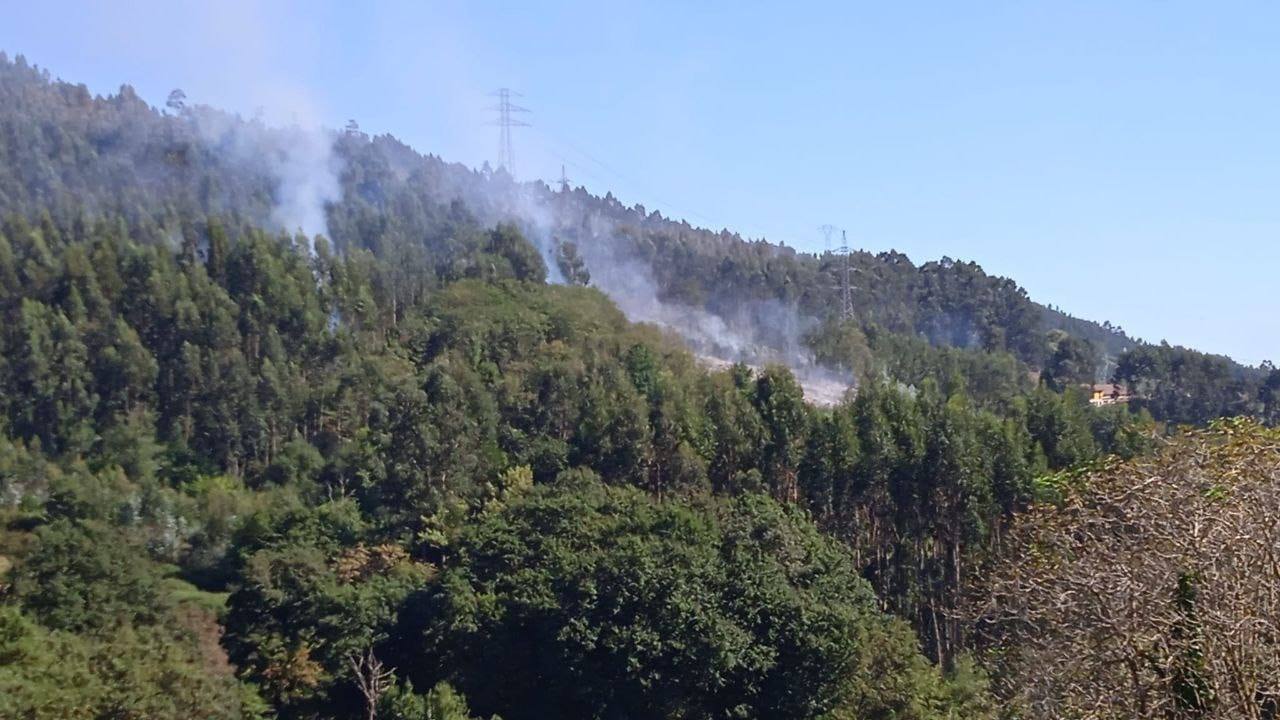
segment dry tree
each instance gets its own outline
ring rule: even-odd
[[[375,655],[371,647],[363,653],[352,652],[347,658],[359,689],[366,703],[367,720],[376,720],[378,706],[382,696],[394,685],[394,669],[385,666]]]
[[[968,609],[976,640],[994,673],[997,689],[1021,715],[1040,718],[1275,718],[1280,700],[1280,433],[1243,420],[1223,420],[1204,430],[1188,432],[1168,442],[1156,455],[1075,475],[1061,475],[1046,487],[1059,495],[1055,502],[1038,505],[1014,521],[1002,552],[972,591]]]

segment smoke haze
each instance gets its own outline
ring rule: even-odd
[[[195,127],[196,134],[226,161],[268,178],[273,186],[273,204],[270,221],[281,229],[293,233],[299,231],[309,239],[317,235],[329,236],[326,218],[326,205],[341,199],[340,175],[343,164],[334,151],[334,133],[316,125],[293,124],[285,127],[273,128],[256,119],[248,122],[212,109],[199,107],[186,114]]]
[[[818,365],[803,338],[819,324],[815,318],[803,315],[795,305],[775,300],[751,300],[734,304],[732,314],[716,314],[702,308],[663,299],[651,265],[636,255],[613,222],[597,214],[587,214],[572,204],[563,203],[543,184],[534,182],[508,185],[489,183],[486,198],[466,198],[473,206],[498,208],[498,215],[485,221],[514,220],[548,263],[550,282],[565,282],[555,260],[562,233],[573,229],[578,250],[590,274],[592,286],[607,294],[631,321],[654,324],[679,336],[704,363],[716,368],[740,361],[757,369],[774,363],[789,367],[804,387],[808,400],[826,406],[837,403],[854,383],[851,375]]]

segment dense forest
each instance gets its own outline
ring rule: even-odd
[[[127,90],[102,99],[26,64],[0,57],[0,704],[0,717],[49,718],[970,718],[1070,716],[1081,694],[1042,662],[1036,634],[1008,619],[1021,562],[1089,518],[1054,508],[1113,508],[1107,477],[1154,477],[1225,445],[1251,478],[1276,465],[1274,432],[1240,423],[1168,440],[1172,425],[1240,413],[1273,421],[1280,410],[1280,374],[1177,348],[1134,344],[1116,358],[1114,376],[1140,393],[1133,403],[1093,408],[1079,386],[1096,380],[1121,333],[1036,306],[1016,284],[948,259],[917,267],[899,254],[852,256],[864,275],[852,319],[824,313],[838,259],[707,232],[576,190],[516,184],[502,172],[469,171],[353,128],[332,137],[341,169],[320,236],[294,232],[278,214],[283,191],[278,164],[301,132],[239,120],[175,96],[161,113]],[[635,312],[606,259],[647,269],[655,304],[698,310],[766,347],[801,342],[807,361],[858,377],[857,389],[830,407],[807,402],[797,372],[783,362],[708,368],[689,329]],[[1143,683],[1148,718],[1200,685],[1224,684],[1181,647]],[[1214,590],[1206,571],[1181,583],[1153,573],[1151,592],[1183,593],[1177,633],[1204,633],[1184,597]],[[1212,703],[1197,689],[1198,717],[1261,717],[1275,696],[1260,680],[1257,700]],[[1243,470],[1191,463],[1184,482],[1228,497]],[[801,320],[778,338],[777,312]],[[1032,622],[1052,622],[1052,608],[1036,606]]]
[[[921,663],[911,682],[937,683],[918,648],[952,668],[962,654],[959,626],[952,620],[965,570],[997,541],[1003,520],[1034,497],[1033,477],[1112,452],[1135,456],[1148,445],[1151,424],[1121,407],[1093,411],[1079,394],[1040,389],[1006,398],[1007,408],[982,409],[958,386],[870,383],[835,409],[813,408],[786,367],[706,372],[671,336],[628,322],[603,294],[589,288],[547,285],[538,252],[508,226],[474,236],[468,276],[425,290],[393,282],[406,269],[357,249],[338,257],[319,240],[312,256],[297,239],[211,222],[175,248],[120,219],[67,228],[14,220],[0,233],[0,307],[5,315],[2,480],[11,526],[4,553],[24,558],[11,575],[12,621],[88,639],[121,632],[219,634],[210,609],[226,598],[224,643],[241,676],[282,715],[303,717],[325,707],[359,705],[352,652],[417,671],[396,681],[427,689],[445,681],[481,690],[484,711],[519,718],[553,699],[495,699],[482,683],[426,650],[403,625],[456,589],[455,581],[504,584],[525,576],[520,566],[497,572],[491,542],[574,547],[584,513],[601,512],[602,532],[647,536],[643,526],[603,530],[653,504],[653,523],[693,523],[687,547],[622,548],[574,583],[602,583],[596,572],[685,568],[695,576],[651,580],[653,589],[687,581],[696,596],[723,582],[700,574],[735,554],[683,559],[738,523],[765,523],[798,535],[775,548],[779,589],[826,572],[854,618],[866,617],[842,633],[886,632],[886,658],[849,656],[842,663]],[[635,608],[637,638],[616,638],[619,664],[650,657],[664,703],[686,677],[678,648],[647,647],[642,638],[686,626],[664,593]],[[869,688],[814,688],[806,716],[830,710],[856,694],[859,703],[904,703],[922,689],[868,699]],[[432,629],[434,642],[501,654],[500,638],[454,637],[477,620]],[[557,588],[582,551],[559,560],[530,548],[529,573],[551,573]],[[791,630],[763,629],[731,666],[795,640]],[[773,694],[752,699],[766,676],[750,676],[734,702],[762,715]],[[610,622],[567,614],[535,620],[600,633]],[[760,660],[772,672],[814,672],[832,661],[800,654],[795,669]],[[658,712],[638,687],[627,714]],[[587,612],[577,596],[551,603],[557,613]],[[827,596],[805,600],[801,611],[831,611]],[[538,514],[557,508],[575,519],[563,527]],[[231,688],[203,677],[192,693]],[[579,668],[597,661],[558,657],[555,663]],[[551,591],[517,585],[501,592],[544,594]],[[819,543],[792,557],[794,543]],[[734,612],[766,612],[752,603]]]
[[[1011,280],[989,276],[975,263],[943,259],[917,265],[901,253],[851,253],[853,315],[833,347],[830,326],[841,322],[838,283],[844,259],[831,253],[818,256],[723,231],[711,232],[578,188],[514,182],[504,171],[473,170],[419,153],[389,135],[368,136],[353,122],[343,131],[320,135],[297,127],[275,128],[190,102],[177,90],[163,112],[150,107],[127,86],[108,98],[94,97],[84,86],[60,82],[20,58],[0,58],[0,213],[21,215],[35,223],[43,212],[62,225],[84,216],[120,216],[133,224],[170,228],[215,214],[266,229],[295,232],[308,213],[280,212],[297,204],[297,175],[326,174],[328,181],[305,186],[322,220],[311,232],[325,231],[335,253],[361,247],[381,258],[433,265],[437,276],[453,279],[465,271],[458,235],[508,221],[538,246],[553,280],[599,286],[634,319],[669,324],[702,352],[760,365],[779,360],[794,366],[817,362],[855,377],[874,369],[889,377],[893,366],[934,367],[1011,378],[1011,363],[1034,375],[1053,362],[1058,332],[1087,343],[1078,381],[1117,380],[1144,390],[1144,406],[1157,420],[1199,424],[1220,415],[1245,413],[1267,420],[1276,414],[1273,367],[1248,368],[1221,357],[1135,341],[1109,323],[1093,323],[1035,303]],[[932,358],[931,347],[971,351],[962,357]],[[868,342],[868,335],[921,339],[925,342]],[[1193,402],[1175,402],[1169,397],[1189,394]],[[1146,354],[1125,363],[1132,351]],[[395,282],[423,282],[406,276]]]

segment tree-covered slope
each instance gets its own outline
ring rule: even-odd
[[[503,172],[476,171],[417,152],[390,136],[269,126],[178,99],[163,113],[147,105],[126,85],[113,97],[93,97],[84,87],[57,81],[20,58],[0,64],[0,215],[18,213],[33,221],[46,212],[60,224],[109,215],[168,228],[213,214],[236,217],[255,226],[326,234],[335,252],[364,248],[383,258],[424,259],[446,278],[466,273],[465,249],[484,228],[511,221],[538,247],[552,279],[599,286],[633,318],[670,326],[703,354],[758,363],[783,361],[802,372],[815,362],[843,374],[844,378],[929,362],[927,349],[896,342],[870,344],[863,335],[877,332],[923,339],[931,345],[973,350],[967,368],[989,376],[1009,354],[1035,372],[1053,361],[1056,330],[1090,343],[1092,360],[1081,381],[1120,379],[1153,400],[1144,404],[1158,419],[1190,423],[1241,412],[1267,418],[1276,412],[1265,383],[1272,368],[1247,368],[1231,362],[1197,362],[1197,375],[1166,368],[1182,361],[1123,362],[1132,352],[1184,353],[1136,342],[1110,323],[1096,323],[1036,304],[1012,280],[989,276],[975,263],[943,259],[917,265],[899,253],[854,252],[850,259],[855,316],[851,323],[840,323],[838,282],[845,269],[838,255],[817,256],[724,231],[712,232],[578,189],[551,189],[541,182],[517,183]],[[1191,404],[1160,401],[1156,387],[1196,398]]]
[[[296,128],[272,128],[198,105],[176,105],[166,114],[150,108],[126,86],[115,96],[95,99],[84,87],[56,81],[21,60],[0,62],[0,171],[0,211],[34,215],[49,210],[61,222],[81,212],[121,212],[133,221],[196,213],[236,214],[262,227],[287,223],[297,215],[277,212],[292,197],[291,176],[300,171],[335,174],[336,192],[314,199],[327,202],[327,228],[337,250],[360,246],[380,253],[414,248],[445,257],[461,213],[487,225],[515,219],[550,259],[563,244],[575,244],[607,291],[611,264],[636,260],[652,274],[653,293],[663,301],[700,309],[731,321],[754,322],[738,316],[747,302],[780,302],[819,320],[840,304],[835,286],[843,268],[835,256],[817,257],[761,241],[747,241],[727,231],[712,232],[578,189],[554,191],[540,182],[517,184],[503,173],[478,172],[417,152],[389,136],[370,137],[354,130],[321,138],[333,146],[317,154],[308,133]],[[861,323],[928,338],[933,343],[1011,352],[1036,365],[1045,355],[1043,332],[1069,323],[1033,304],[1013,281],[988,276],[975,264],[944,260],[917,266],[900,253],[853,254],[854,302]],[[1074,323],[1109,353],[1116,350],[1111,331],[1096,325]]]
[[[823,312],[834,260],[692,228],[579,190],[559,192],[423,157],[393,139],[346,132],[316,146],[308,130],[270,128],[197,106],[150,109],[128,91],[100,99],[18,62],[0,61],[0,589],[0,712],[24,717],[467,718],[474,716],[599,718],[989,718],[993,710],[961,610],[968,583],[1005,552],[1018,514],[1046,494],[1045,474],[1148,453],[1158,430],[1149,413],[1123,405],[1093,408],[1077,385],[1092,378],[1097,347],[1087,338],[1043,330],[1041,311],[1012,283],[950,259],[917,267],[898,254],[854,256],[867,281],[854,320]],[[1280,393],[1249,370],[1174,348],[1144,346],[1122,358],[1118,372],[1156,413],[1209,415],[1224,407],[1274,412]],[[809,403],[787,364],[705,366],[688,347],[763,343],[863,377],[857,391],[823,408]],[[319,201],[326,235],[284,232],[305,210]],[[296,164],[335,177],[298,196]],[[1239,383],[1210,396],[1197,390],[1222,372]]]
[[[233,666],[271,708],[291,718],[359,708],[360,651],[390,662],[404,604],[455,576],[440,572],[472,557],[463,537],[530,487],[585,474],[677,504],[760,494],[808,514],[797,533],[823,532],[841,544],[846,572],[864,576],[886,607],[916,629],[923,650],[951,667],[964,668],[959,629],[951,619],[961,576],[994,542],[1006,518],[1029,500],[1034,474],[1111,453],[1141,452],[1150,423],[1121,409],[1091,410],[1078,393],[1016,390],[981,404],[970,401],[963,382],[943,388],[925,376],[919,390],[875,381],[835,408],[813,408],[787,368],[704,370],[673,337],[630,321],[597,289],[544,283],[540,254],[511,226],[474,232],[443,275],[427,258],[385,260],[358,248],[336,256],[322,239],[310,247],[293,238],[216,220],[166,227],[119,218],[60,227],[48,217],[36,226],[17,219],[0,229],[0,388],[0,498],[4,512],[5,604],[18,609],[20,634],[73,633],[91,654],[115,632],[188,638],[155,662],[199,662],[226,668],[227,658],[182,625],[184,603],[234,593],[223,625]],[[480,693],[484,677],[397,675],[396,703],[428,702],[420,692],[444,679]],[[910,651],[901,672],[928,677]],[[26,674],[37,658],[24,654],[10,669]],[[831,709],[839,692],[807,707]],[[111,545],[100,561],[86,548]],[[639,708],[661,700],[638,697]]]

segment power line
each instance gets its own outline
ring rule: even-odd
[[[498,98],[498,104],[487,109],[498,111],[498,119],[491,124],[499,125],[498,167],[504,169],[513,179],[515,175],[514,157],[513,153],[511,127],[531,127],[530,123],[512,117],[513,114],[530,113],[529,109],[513,104],[510,99],[512,96],[521,97],[520,93],[514,92],[507,88],[501,88],[490,94]]]
[[[574,144],[552,135],[544,128],[540,128],[541,134],[553,143],[565,149],[582,157],[602,170],[629,185],[633,188],[632,193],[636,191],[670,210],[699,219],[710,227],[716,223],[701,214],[666,201],[630,177]],[[564,161],[599,178],[599,176],[585,169],[580,164]]]
[[[629,194],[650,200],[666,208],[668,212],[684,216],[686,220],[695,220],[701,222],[707,230],[715,232],[717,223],[705,215],[683,206],[668,202],[653,192],[650,188],[627,175],[578,146],[551,133],[543,126],[536,130],[548,141],[562,150],[581,157],[609,175],[631,187]],[[562,161],[582,172],[603,182],[608,185],[607,179],[581,164],[570,161],[557,152]],[[737,225],[757,237],[764,238],[766,234],[759,232],[758,228],[738,223]],[[719,225],[723,229],[729,229],[724,225]]]
[[[715,232],[716,222],[703,214],[667,201],[653,193],[650,189],[575,144],[551,134],[546,128],[536,128],[546,140],[585,159],[610,175],[628,185],[632,186],[633,190],[671,211],[702,222],[708,231]],[[508,174],[515,178],[511,127],[534,127],[530,124],[512,115],[532,111],[512,103],[511,97],[524,97],[519,93],[507,88],[501,88],[490,95],[498,98],[498,104],[487,108],[498,112],[498,119],[488,124],[500,126],[498,166],[506,169]],[[568,160],[561,154],[557,153],[562,161],[582,172],[601,181],[605,185],[609,184],[604,178],[580,164]],[[739,227],[760,238],[768,237],[757,228],[737,223]],[[563,190],[568,182],[563,166],[560,183]],[[721,225],[722,229],[728,230],[727,226]]]

